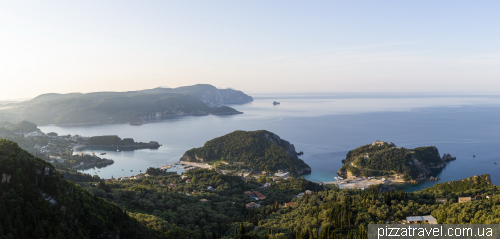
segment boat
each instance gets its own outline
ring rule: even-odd
[[[120,151],[117,146],[117,150],[115,151],[120,152]]]
[[[275,101],[274,100],[273,105],[279,105],[281,103],[276,101]]]
[[[106,153],[102,153],[99,155],[106,155]]]

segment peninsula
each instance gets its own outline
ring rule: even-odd
[[[43,94],[29,101],[13,104],[7,109],[0,110],[0,121],[16,121],[20,119],[26,119],[39,125],[53,124],[60,125],[95,124],[128,123],[134,125],[144,124],[150,121],[173,117],[184,116],[229,115],[243,113],[222,104],[234,104],[252,102],[253,98],[240,91],[229,89],[218,89],[212,85],[201,84],[176,88],[158,88],[138,91],[120,92],[108,92],[57,94]]]
[[[262,171],[267,174],[272,172],[287,173],[297,175],[308,173],[312,170],[304,161],[297,157],[298,154],[295,149],[294,145],[287,141],[282,139],[277,135],[271,132],[265,130],[251,131],[244,131],[238,130],[223,136],[207,141],[203,147],[188,150],[180,159],[181,162],[198,162],[207,163],[218,169],[235,170],[237,169],[256,170]]]
[[[85,139],[84,147],[101,147],[113,149],[127,150],[130,149],[158,149],[161,145],[155,141],[151,141],[147,143],[139,142],[135,142],[133,138],[126,138],[122,139],[116,135],[106,135],[104,136],[95,136]]]
[[[381,141],[377,141],[370,144],[365,145],[350,151],[348,153],[338,174],[345,177],[355,176],[374,177],[381,177],[391,178],[396,181],[407,183],[417,183],[427,179],[436,180],[432,175],[431,169],[441,169],[445,167],[447,162],[456,159],[447,153],[441,158],[437,148],[434,146],[424,147],[420,147],[413,149],[407,149],[402,147],[398,147],[394,144]]]

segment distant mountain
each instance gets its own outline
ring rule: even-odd
[[[297,157],[298,153],[295,151],[295,147],[287,141],[282,139],[277,135],[271,132],[264,130],[256,131],[235,131],[226,135],[207,141],[203,147],[190,149],[182,156],[181,161],[201,162],[208,163],[218,162],[222,168],[225,165],[242,165],[243,168],[251,168],[255,170],[262,170],[270,172],[274,172],[280,170],[289,170],[293,173],[298,174],[302,174],[311,171],[310,167],[304,161]]]
[[[178,88],[157,88],[149,90],[145,90],[141,92],[162,93],[170,93],[185,94],[190,95],[200,100],[206,104],[210,106],[217,106],[223,104],[236,104],[245,103],[253,101],[252,97],[245,94],[241,91],[230,89],[218,89],[212,85],[206,84],[196,84],[198,85],[180,87]]]
[[[396,147],[393,143],[389,143],[380,141],[362,146],[348,152],[345,161],[344,166],[339,170],[339,174],[343,174],[359,176],[379,176],[399,174],[404,180],[412,182],[418,182],[423,180],[432,175],[431,169],[440,169],[445,167],[448,160],[440,157],[438,150],[435,146],[424,147],[420,147],[413,149],[408,149],[401,147]]]
[[[212,114],[241,114],[231,107],[224,106],[218,107],[222,104],[245,103],[254,99],[240,91],[228,89],[221,90],[209,85],[195,85],[176,88],[158,88],[147,90],[123,92],[109,92],[57,94],[52,93],[41,95],[29,101],[18,104],[17,108],[0,111],[0,119],[12,121],[28,120],[39,125],[46,124],[71,124],[94,123],[112,123],[143,122],[166,117],[192,115],[197,116]]]
[[[0,174],[2,178],[0,186],[0,238],[167,238],[167,235],[146,227],[135,219],[130,217],[126,212],[116,205],[108,202],[91,194],[72,182],[65,180],[62,175],[50,164],[41,159],[35,157],[19,147],[15,142],[0,138]]]

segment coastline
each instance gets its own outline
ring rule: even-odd
[[[76,123],[58,124],[52,123],[54,124],[38,124],[38,126],[54,126],[69,127],[74,126],[101,125],[122,124],[128,124],[132,126],[138,126],[152,122],[153,121],[141,121],[140,124],[134,124],[138,122],[96,122]],[[244,112],[237,111],[239,112],[218,113],[197,114],[183,115],[176,115],[166,116],[163,118],[173,118],[177,117],[194,116],[222,115],[233,115],[244,114]]]

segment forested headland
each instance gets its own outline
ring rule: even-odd
[[[265,130],[251,131],[244,131],[238,130],[223,136],[215,138],[205,143],[203,147],[191,149],[186,152],[181,159],[181,161],[201,162],[213,164],[220,169],[244,168],[269,172],[275,172],[279,170],[286,170],[294,174],[303,174],[310,171],[310,167],[302,160],[297,155],[294,145],[271,132]]]
[[[362,146],[348,152],[343,166],[338,173],[359,176],[385,176],[397,174],[402,176],[406,181],[413,182],[418,182],[423,180],[432,175],[431,169],[439,169],[446,166],[446,161],[440,157],[438,149],[434,146],[424,147],[420,147],[413,149],[407,149],[402,147],[398,147],[392,143],[379,141]]]

